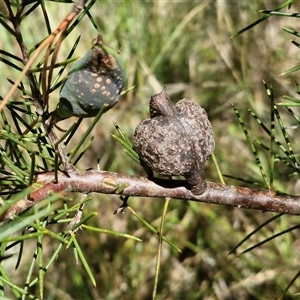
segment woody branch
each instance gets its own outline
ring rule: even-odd
[[[54,172],[49,172],[37,175],[35,182],[41,185],[41,187],[33,191],[30,196],[22,199],[16,203],[6,212],[0,216],[0,221],[10,219],[43,200],[46,200],[50,194],[55,193],[65,194],[71,192],[113,194],[129,196],[163,198],[167,197],[182,200],[196,201],[205,203],[226,205],[241,208],[251,209],[295,215],[300,215],[300,197],[287,195],[273,194],[267,190],[262,190],[218,184],[219,183],[208,182],[208,187],[206,192],[199,196],[193,195],[189,190],[185,188],[185,182],[176,180],[164,180],[160,179],[150,180],[144,177],[138,177],[103,171],[93,171],[76,172],[72,173],[68,176],[63,173],[58,173],[58,183],[54,183]]]

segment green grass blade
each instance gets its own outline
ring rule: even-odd
[[[246,127],[240,115],[238,110],[233,106],[234,111],[238,119],[240,125],[244,133],[249,145],[255,159],[256,163],[259,168],[261,174],[268,189],[270,188],[270,185],[263,167],[259,158],[258,155],[257,151],[254,145]]]
[[[23,68],[22,68],[8,60],[2,57],[0,57],[0,61],[5,64],[9,67],[10,67],[21,72],[22,72]]]
[[[283,76],[289,74],[290,74],[299,70],[300,69],[300,65],[294,67],[290,69],[289,69],[286,71],[280,74],[279,75],[279,76]]]
[[[289,153],[289,157],[295,166],[299,166],[299,165],[297,161],[289,138],[282,120],[278,110],[275,104],[274,105],[274,112],[276,117],[279,124],[280,129],[284,139]],[[300,174],[298,175],[299,177],[300,175]]]
[[[216,158],[214,154],[212,154],[211,157],[213,161],[215,168],[217,172],[218,176],[219,179],[222,184],[225,184],[225,181],[221,171],[219,167],[219,165]]]
[[[27,10],[25,12],[20,19],[20,23],[26,19],[40,4],[39,0],[38,2],[34,3],[33,6],[32,6]]]
[[[247,179],[240,177],[234,176],[227,174],[223,174],[224,177],[236,180],[237,181],[247,184],[248,184],[262,188],[266,187],[264,186],[263,186],[261,182],[259,182],[252,180]]]
[[[276,16],[289,17],[300,18],[300,14],[298,13],[281,12],[277,11],[265,10],[259,10],[257,11],[264,14],[273,15],[271,16]]]
[[[43,245],[43,241],[44,235],[40,235],[37,239],[37,246],[38,264],[39,267],[38,272],[38,281],[40,298],[43,299],[44,297],[44,262]]]
[[[286,95],[281,96],[285,99],[286,99],[293,102],[297,103],[297,106],[300,106],[300,99],[298,99],[294,97]],[[289,103],[285,103],[279,102],[280,103],[276,103],[276,105],[289,105]]]
[[[139,220],[142,224],[152,232],[158,235],[158,231],[149,223],[140,216],[129,206],[125,207]],[[164,236],[161,238],[166,242],[173,248],[177,251],[181,253],[182,251],[174,244],[170,241]]]
[[[45,5],[45,0],[41,0],[43,1],[40,1],[42,13],[43,13],[45,27],[46,27],[48,34],[49,36],[52,32],[52,31],[49,18],[48,16],[47,9]]]
[[[296,225],[294,226],[289,228],[271,236],[256,244],[248,248],[240,253],[239,255],[242,255],[253,250],[254,249],[261,246],[262,245],[278,237],[294,230],[300,228],[300,225]]]
[[[299,270],[289,283],[283,292],[281,297],[277,300],[282,300],[286,299],[285,297],[289,289],[294,283],[300,275],[300,270]]]
[[[140,242],[142,242],[142,240],[136,237],[125,233],[119,232],[114,231],[101,228],[96,227],[88,226],[84,224],[83,223],[82,227],[88,230],[94,231],[97,232],[111,235],[119,237],[124,237],[122,238],[131,239]]]
[[[136,163],[141,164],[140,159],[138,154],[133,148],[133,146],[130,140],[123,130],[115,123],[113,124],[120,135],[120,137],[116,136],[117,135],[112,134],[112,137],[116,140],[124,147],[124,151],[129,157],[133,159]]]
[[[29,293],[24,289],[21,288],[17,285],[12,283],[12,282],[10,279],[6,278],[2,275],[2,277],[0,274],[0,281],[4,282],[5,284],[11,288],[14,293],[16,297],[15,299],[21,299],[21,295],[22,295],[28,299],[37,299],[36,297]],[[4,268],[0,267],[0,273],[3,274],[3,269]],[[7,299],[6,297],[3,299]]]
[[[76,132],[82,122],[83,119],[81,118],[80,117],[77,121],[72,124],[69,128],[55,144],[56,145],[57,145],[64,141],[64,139],[68,136],[67,140],[63,143],[65,143],[65,145],[69,145],[68,144]]]
[[[157,291],[158,281],[159,283],[159,274],[161,258],[162,250],[163,236],[165,220],[167,212],[168,206],[171,200],[171,198],[166,198],[165,203],[163,209],[160,226],[159,231],[159,239],[157,255],[155,271],[154,280],[154,285],[152,295],[152,299],[155,299]]]
[[[96,125],[99,120],[104,112],[105,112],[106,107],[104,104],[102,108],[94,119],[93,121],[86,131],[83,136],[78,143],[75,148],[73,148],[70,152],[70,161],[75,156],[79,149],[85,141],[86,140],[88,136]]]
[[[84,255],[77,241],[76,237],[72,232],[71,237],[71,239],[75,247],[77,253],[88,275],[90,279],[94,286],[96,286],[96,282],[92,272],[87,261],[86,260]]]
[[[47,271],[50,267],[57,259],[58,255],[61,250],[62,248],[63,250],[63,243],[60,243],[57,248],[52,255],[47,265],[44,266],[44,271],[47,272]],[[30,282],[29,287],[33,286],[34,285],[37,283],[38,283],[38,277],[35,278]]]
[[[233,35],[230,37],[233,38],[245,32],[254,27],[265,20],[271,16],[270,12],[269,14],[266,15],[252,23],[244,28]],[[290,5],[295,0],[288,0],[276,8],[273,12],[279,11],[285,7]],[[260,11],[258,12],[262,12],[264,11]]]
[[[2,49],[0,49],[0,54],[4,55],[13,59],[21,63],[23,63],[23,60],[19,57]]]
[[[73,165],[76,166],[77,164],[84,155],[88,149],[89,149],[93,142],[94,139],[93,135],[81,150],[78,154],[78,157],[74,160]]]
[[[29,284],[33,274],[35,265],[37,258],[38,253],[38,249],[36,249],[34,253],[33,257],[29,265],[29,266],[25,283],[25,287],[24,289],[27,294],[29,289]],[[22,299],[22,300],[26,300],[25,294],[23,294]]]
[[[272,87],[269,88],[265,82],[263,82],[267,94],[270,100],[271,104],[271,120],[270,129],[271,127],[270,136],[270,176],[269,180],[270,184],[270,191],[274,193],[274,184],[273,186],[274,180],[274,172],[275,152],[275,109],[276,109],[273,91]]]
[[[127,144],[126,141],[125,141],[119,137],[113,134],[111,134],[113,138],[117,141],[125,148],[124,151],[125,153],[137,163],[140,164],[140,160],[138,154],[133,150],[132,145]]]
[[[80,22],[93,6],[96,2],[98,0],[91,0],[88,5],[80,12],[76,19],[71,26],[67,29],[65,33],[65,37],[66,37],[77,27]]]
[[[270,218],[261,224],[257,227],[251,232],[244,237],[228,254],[232,254],[236,253],[236,250],[245,242],[252,236],[258,232],[258,231],[266,226],[270,223],[279,218],[285,214],[278,214]]]
[[[292,109],[288,107],[285,107],[286,109],[298,124],[300,124],[300,119]]]
[[[258,123],[265,132],[270,136],[271,136],[271,132],[270,131],[264,124],[257,116],[254,112],[249,109],[248,111],[250,112],[252,116]],[[274,139],[274,142],[278,145],[281,150],[291,161],[294,164],[293,156],[277,139]]]
[[[294,165],[288,161],[288,158],[281,156],[277,155],[279,154],[274,153],[274,160],[277,161],[281,162],[288,166],[289,167],[294,169]],[[265,150],[267,150],[271,155],[271,151],[270,147],[267,146],[261,142],[256,140],[254,140],[254,142]]]
[[[60,87],[60,83],[58,83],[59,79],[61,78],[62,74],[64,71],[67,65],[77,59],[72,58],[72,57],[74,53],[77,48],[78,45],[81,38],[81,35],[79,35],[75,41],[72,47],[72,48],[69,53],[66,60],[65,59],[64,63],[56,76],[53,81],[51,85],[50,92],[51,92],[57,88],[59,85]]]

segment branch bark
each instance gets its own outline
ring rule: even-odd
[[[296,215],[300,215],[300,197],[282,194],[273,194],[269,191],[224,185],[212,182],[208,182],[208,187],[205,193],[199,196],[195,196],[187,189],[187,185],[185,181],[156,179],[150,180],[144,177],[139,177],[120,174],[111,172],[90,170],[81,172],[76,171],[67,175],[61,172],[58,173],[58,182],[54,183],[54,172],[41,173],[36,176],[35,182],[41,185],[41,187],[33,191],[30,196],[22,199],[16,203],[6,212],[0,216],[0,221],[10,219],[41,201],[47,199],[51,193],[61,193],[62,195],[69,192],[74,192],[89,193],[93,192],[105,194],[114,194],[126,196],[134,196],[164,198],[168,197],[180,200],[187,200],[215,204],[226,205],[241,208],[252,209]]]

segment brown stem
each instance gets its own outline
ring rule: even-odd
[[[106,194],[115,194],[127,196],[167,198],[165,197],[181,200],[188,200],[214,204],[219,204],[242,208],[252,209],[296,215],[300,215],[300,196],[295,196],[278,194],[278,195],[271,194],[269,191],[224,185],[216,183],[207,182],[208,187],[206,192],[199,196],[193,195],[189,190],[185,188],[187,182],[181,181],[156,179],[152,180],[142,177],[138,177],[103,171],[93,171],[78,172],[78,171],[69,174],[68,176],[60,172],[58,174],[58,183],[54,183],[54,172],[49,172],[37,175],[36,179],[36,183],[41,184],[42,187],[32,192],[30,196],[19,201],[10,208],[7,212],[0,216],[0,221],[10,219],[39,202],[46,199],[52,193],[59,193],[76,192],[87,193],[94,192]]]
[[[19,10],[18,11],[14,17],[13,13],[10,3],[7,3],[7,8],[9,12],[9,18],[13,26],[15,34],[16,40],[20,48],[22,54],[24,65],[28,64],[29,59],[29,55],[27,47],[24,42],[24,41],[20,26],[21,15],[24,9],[24,3],[20,4]],[[31,90],[31,95],[35,105],[38,111],[41,112],[43,111],[42,108],[40,101],[41,97],[34,75],[30,72],[28,72],[27,75],[28,77]]]
[[[74,166],[69,162],[69,159],[66,152],[65,151],[63,144],[57,144],[58,139],[56,134],[54,130],[54,127],[51,121],[52,121],[51,116],[50,118],[46,119],[43,120],[44,126],[48,137],[52,145],[57,151],[60,159],[63,165],[66,172],[68,173],[75,172],[76,170]]]

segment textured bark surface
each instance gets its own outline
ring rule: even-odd
[[[20,200],[15,204],[5,213],[0,216],[0,221],[10,219],[32,206],[47,198],[52,193],[59,193],[63,195],[68,192],[74,192],[89,193],[93,192],[107,194],[115,194],[127,196],[155,197],[164,199],[165,197],[181,200],[188,200],[214,204],[219,204],[242,208],[273,212],[283,213],[295,215],[300,215],[300,197],[296,196],[272,194],[267,190],[250,189],[243,187],[237,187],[207,182],[207,190],[201,195],[197,196],[191,193],[186,187],[186,182],[177,180],[164,180],[158,179],[152,180],[142,177],[137,177],[110,172],[104,171],[93,171],[73,172],[68,176],[62,173],[58,173],[58,183],[54,183],[54,173],[50,172],[37,175],[36,182],[42,186],[33,191],[30,196]]]
[[[151,97],[150,104],[150,115],[151,119],[144,120],[136,128],[133,139],[134,148],[138,152],[140,157],[149,168],[163,175],[183,175],[187,180],[193,193],[198,195],[204,193],[206,186],[204,179],[204,165],[209,156],[213,153],[215,145],[213,133],[211,125],[205,110],[198,105],[195,101],[185,98],[181,100],[174,106],[171,101],[164,88],[163,91]]]

